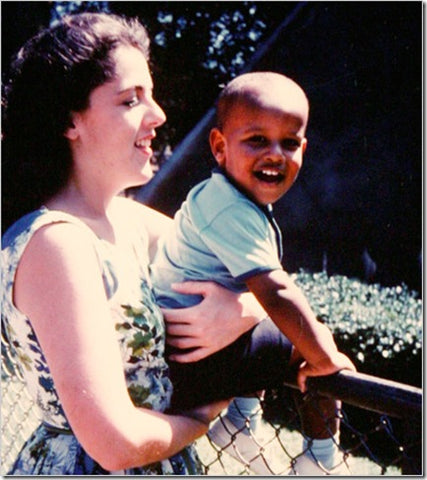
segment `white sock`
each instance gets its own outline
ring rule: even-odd
[[[236,397],[230,404],[227,410],[226,417],[235,425],[238,430],[242,429],[247,425],[247,421],[249,421],[251,430],[254,431],[259,427],[262,416],[262,410],[259,399],[256,397]]]
[[[314,460],[321,463],[323,467],[329,470],[340,463],[339,455],[339,431],[333,437],[322,439],[310,439],[304,438],[303,445],[304,450],[308,450],[306,454],[313,456]]]

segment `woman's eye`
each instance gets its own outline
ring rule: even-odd
[[[124,102],[125,105],[129,107],[133,107],[139,104],[139,98],[136,96],[135,96],[130,99]]]

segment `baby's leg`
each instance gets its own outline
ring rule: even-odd
[[[337,400],[321,396],[309,397],[304,395],[298,390],[292,390],[295,403],[300,417],[302,432],[304,436],[303,445],[304,455],[297,458],[292,468],[294,474],[303,475],[323,475],[322,469],[328,470],[333,474],[349,475],[350,473],[343,461],[343,455],[340,450],[339,446],[340,426],[339,413],[341,409],[341,402]],[[290,362],[291,366],[297,367],[303,360],[297,351],[293,349]]]
[[[184,410],[216,400],[253,394],[261,390],[282,386],[284,379],[290,376],[301,359],[293,349],[292,345],[271,320],[266,319],[226,348],[198,362],[187,364],[170,363],[172,381],[174,385],[174,394],[172,400],[172,407],[175,411]],[[305,459],[317,466],[313,459],[314,454],[324,468],[335,465],[338,448],[339,424],[337,413],[340,404],[334,400],[319,398],[319,408],[313,403],[308,404],[300,394],[296,391],[298,409],[300,414],[304,437],[304,448],[309,455],[308,446],[313,454]],[[225,429],[230,438],[238,429],[233,429],[227,422]],[[316,474],[323,474],[322,470],[318,468]]]
[[[279,470],[272,469],[272,458],[267,460],[263,451],[262,408],[258,397],[262,395],[264,388],[281,386],[291,354],[291,344],[270,320],[265,320],[251,331],[246,333],[230,346],[206,359],[190,364],[170,363],[172,380],[174,384],[174,393],[171,404],[175,410],[182,410],[198,404],[206,403],[215,399],[235,397],[226,411],[212,426],[208,435],[214,444],[248,467],[253,472],[259,475],[270,475]]]
[[[228,408],[213,424],[208,433],[209,439],[218,447],[225,451],[237,460],[245,464],[253,472],[259,475],[270,475],[275,472],[271,469],[271,459],[267,459],[263,453],[263,446],[266,440],[263,438],[262,417],[263,412],[260,400],[257,396],[246,396],[242,397],[235,397],[230,404]]]
[[[174,386],[174,393],[172,399],[172,409],[177,410],[184,410],[216,400],[239,396],[250,395],[267,388],[274,388],[281,385],[289,370],[289,363],[291,356],[292,346],[290,342],[270,319],[266,319],[222,350],[198,362],[188,363],[169,362],[170,370],[170,376]]]

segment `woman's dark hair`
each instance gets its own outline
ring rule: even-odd
[[[72,166],[71,152],[64,134],[70,123],[70,113],[81,111],[88,107],[90,93],[97,87],[114,78],[115,68],[111,53],[120,45],[131,45],[141,50],[147,60],[149,56],[149,39],[145,29],[137,20],[125,19],[115,15],[100,13],[84,13],[65,17],[29,40],[20,50],[11,65],[11,74],[3,89],[2,146],[2,228],[3,232],[22,215],[40,207],[44,202],[60,191],[69,179]]]

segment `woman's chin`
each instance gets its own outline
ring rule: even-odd
[[[141,175],[141,185],[148,183],[154,176],[154,172],[153,171],[150,163],[148,161],[147,163],[143,168],[140,173]]]

